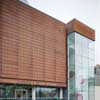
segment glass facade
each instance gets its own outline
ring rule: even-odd
[[[38,87],[40,86],[35,87],[26,85],[7,85],[1,84],[0,87],[0,100],[9,100],[10,97],[10,100],[32,100],[33,94],[35,95],[35,99],[33,100],[94,100],[94,66],[95,62],[94,49],[94,41],[91,40],[79,34],[74,32],[75,33],[70,33],[68,37],[68,91],[66,88],[62,88],[44,87]],[[35,90],[33,90],[34,88]],[[32,92],[34,91],[34,93]],[[68,93],[68,97],[67,95]]]
[[[25,100],[32,97],[32,93],[31,92],[32,92],[32,89],[31,89],[32,87],[31,86],[27,86],[27,85],[0,85],[0,100],[2,99],[3,100],[4,98],[13,100],[12,99],[15,99],[16,100],[16,99],[19,99],[20,100],[21,99],[21,100]],[[11,98],[13,98],[11,99]]]
[[[69,59],[68,57],[69,67],[68,69],[69,75],[68,83],[69,87],[68,92],[68,96],[69,100],[94,100],[94,66],[95,62],[94,49],[95,49],[94,46],[94,41],[91,40],[79,34],[74,32],[74,33],[69,34],[68,39],[68,51]]]
[[[62,88],[45,87],[36,87],[25,85],[6,85],[2,84],[4,85],[0,85],[0,100],[68,100],[63,98],[66,98],[66,89]],[[31,99],[34,97],[32,96],[36,96],[34,98],[36,99]]]
[[[54,99],[59,99],[59,94],[60,96],[59,92],[60,94],[59,88],[49,88],[37,87],[36,90],[36,98],[40,100],[44,100],[42,99],[46,100],[50,100],[49,99],[51,100]]]

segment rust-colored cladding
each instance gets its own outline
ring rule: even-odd
[[[47,86],[62,87],[66,87],[67,85],[67,74],[66,55],[66,31],[65,24],[41,12],[22,3],[17,0],[0,0],[0,83],[5,83],[12,84],[10,83],[17,84],[27,84],[36,85]]]
[[[17,84],[25,84],[34,85],[45,86],[62,87],[66,87],[68,78],[67,76],[68,66],[67,61],[68,63],[67,46],[67,33],[76,32],[92,40],[95,40],[95,33],[93,29],[92,29],[80,22],[75,19],[70,22],[66,25],[63,23],[41,12],[22,3],[17,0],[0,0],[0,83]]]
[[[86,25],[75,19],[74,19],[67,24],[66,25],[67,34],[68,32],[69,34],[73,32],[77,32],[82,35],[94,41],[95,41],[95,31]]]

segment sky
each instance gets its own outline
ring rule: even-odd
[[[38,9],[39,10],[59,20],[65,23],[66,23],[73,19],[74,18],[75,18],[84,23],[95,30],[96,32],[95,50],[95,57],[96,61],[95,59],[96,64],[100,64],[100,0],[22,0],[24,1],[30,5],[31,6]]]

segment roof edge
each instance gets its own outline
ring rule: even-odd
[[[94,41],[95,41],[95,30],[91,28],[85,24],[76,19],[74,19],[72,20],[66,24],[66,29],[68,34],[73,32],[77,32],[82,35]]]

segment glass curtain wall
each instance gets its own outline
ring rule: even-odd
[[[7,99],[12,100],[25,100],[27,99],[32,100],[29,98],[32,98],[32,86],[20,85],[2,85],[4,84],[0,85],[0,100],[9,100]]]
[[[59,95],[60,92],[58,88],[49,88],[37,87],[36,90],[36,100],[58,100],[59,98],[59,97],[60,93]]]
[[[0,100],[32,100],[32,95],[35,94],[34,97],[35,95],[35,99],[33,100],[66,100],[67,97],[66,96],[67,92],[66,94],[66,89],[64,88],[60,88],[46,87],[36,87],[38,86],[34,87],[29,85],[8,85],[0,84]],[[33,91],[34,88],[34,93]],[[62,89],[62,93],[61,91]],[[61,97],[62,95],[62,99]]]
[[[74,32],[74,33],[69,34],[68,39],[68,44],[69,60],[69,81],[68,79],[69,87],[68,91],[69,97],[68,95],[69,99],[70,100],[94,100],[94,66],[95,62],[94,49],[95,49],[94,46],[94,41],[91,40],[79,34]]]
[[[68,37],[68,58],[69,62],[68,60],[69,65],[67,66],[69,66],[68,69],[68,100],[75,100],[75,34],[73,33],[74,34],[70,34]]]

